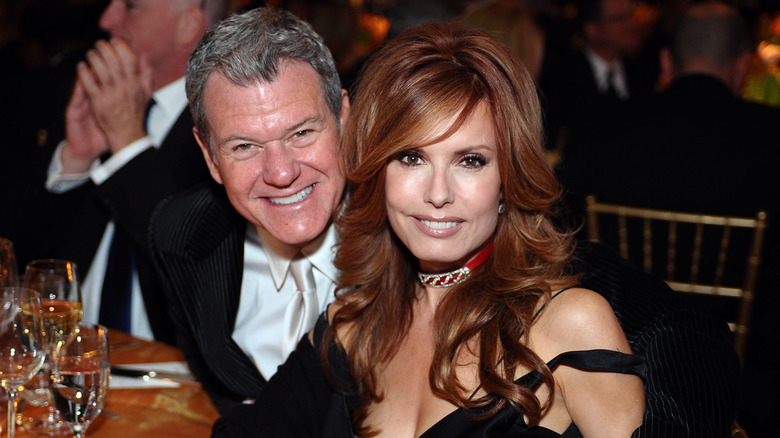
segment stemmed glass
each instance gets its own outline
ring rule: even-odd
[[[0,383],[8,394],[7,433],[8,438],[13,438],[15,434],[17,400],[20,386],[26,383],[36,375],[43,365],[46,355],[45,350],[41,341],[43,332],[41,303],[38,293],[33,290],[16,286],[3,288],[0,291],[4,303],[8,302],[14,310],[14,314],[0,335]]]
[[[59,416],[56,409],[52,406],[48,389],[50,368],[49,364],[56,351],[70,336],[81,321],[83,315],[81,291],[77,277],[75,263],[67,260],[45,259],[28,262],[24,278],[24,286],[38,291],[41,296],[45,337],[44,342],[47,354],[47,361],[37,380],[27,387],[33,392],[24,398],[33,406],[48,405],[47,413],[40,418],[25,418],[24,426],[27,431],[50,436],[68,434],[70,431]]]
[[[80,324],[73,333],[54,354],[52,362],[50,390],[53,403],[74,434],[74,438],[83,438],[89,425],[103,409],[108,392],[110,370],[109,347],[106,328],[96,324]]]
[[[0,237],[0,287],[6,287],[17,286],[18,280],[17,266],[13,246],[10,240]],[[15,314],[15,309],[10,300],[2,303],[2,307],[0,307],[0,334],[5,330],[10,320]]]

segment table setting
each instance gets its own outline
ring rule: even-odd
[[[54,436],[81,438],[124,437],[209,437],[213,422],[220,416],[209,397],[191,373],[180,350],[165,343],[137,338],[127,333],[82,321],[82,304],[74,263],[66,260],[37,260],[26,264],[23,275],[17,274],[12,242],[0,238],[0,374],[0,382],[4,389],[0,398],[0,437],[19,438]]]

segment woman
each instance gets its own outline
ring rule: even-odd
[[[630,348],[607,302],[595,292],[575,287],[578,278],[566,274],[572,248],[572,234],[557,231],[551,219],[560,190],[544,155],[539,105],[531,76],[504,46],[485,34],[446,24],[427,24],[405,31],[377,52],[362,74],[342,141],[351,197],[338,220],[341,236],[335,263],[342,273],[338,295],[312,336],[316,346],[325,345],[322,355],[327,381],[343,395],[347,408],[339,410],[339,401],[313,409],[292,406],[319,392],[311,388],[295,388],[301,380],[313,381],[317,368],[300,365],[315,356],[298,351],[267,385],[253,411],[267,414],[266,427],[327,411],[325,420],[309,429],[333,433],[332,411],[350,415],[348,435],[401,437],[438,436],[628,437],[641,424],[644,407],[641,360],[630,355]],[[224,431],[230,417],[215,427],[215,432]],[[286,405],[299,413],[282,413]],[[311,348],[304,339],[298,350]]]

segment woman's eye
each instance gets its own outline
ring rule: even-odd
[[[397,155],[396,159],[403,164],[410,166],[413,166],[421,164],[422,158],[418,153],[410,152],[402,152]]]
[[[487,164],[487,160],[483,157],[478,155],[470,155],[463,158],[462,162],[464,166],[469,167],[475,168],[477,167],[481,167]]]

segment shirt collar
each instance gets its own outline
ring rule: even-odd
[[[338,234],[332,223],[316,240],[301,249],[281,242],[272,236],[265,229],[259,229],[250,223],[247,231],[248,237],[258,239],[267,257],[272,277],[277,290],[281,290],[292,259],[300,252],[307,257],[314,267],[335,283],[338,276],[337,270],[333,265],[333,259],[335,255],[335,245],[338,239]]]
[[[606,61],[597,54],[592,49],[585,47],[584,53],[590,64],[596,78],[599,84],[605,81],[607,71],[611,69],[616,73],[622,73],[622,69],[619,61],[617,60],[610,63]]]
[[[159,108],[166,116],[166,118],[178,117],[188,104],[185,87],[185,77],[182,77],[155,91],[152,95],[155,102],[155,106]]]

